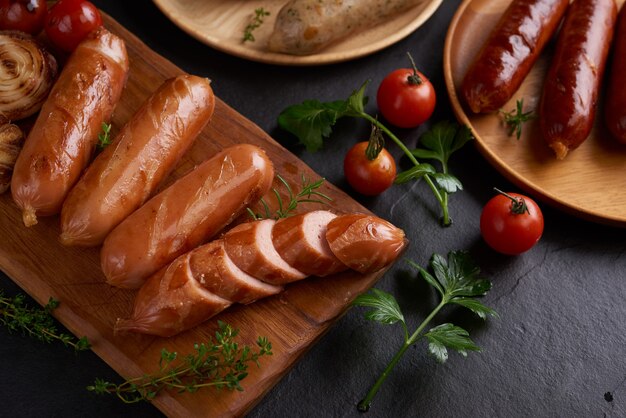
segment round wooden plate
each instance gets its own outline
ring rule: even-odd
[[[153,0],[159,9],[180,28],[203,43],[229,54],[250,60],[274,64],[300,66],[336,63],[353,59],[378,51],[406,37],[424,23],[436,10],[443,0],[423,0],[413,8],[384,23],[370,28],[340,42],[334,44],[319,53],[306,56],[296,56],[271,52],[267,51],[267,40],[273,29],[275,17],[287,0]],[[270,12],[270,16],[266,17],[262,25],[252,32],[255,38],[254,42],[242,42],[244,30],[254,16],[254,10],[261,7]]]
[[[514,136],[509,136],[500,114],[475,115],[462,102],[457,93],[466,70],[506,7],[510,4],[510,0],[466,0],[459,7],[448,30],[444,53],[444,71],[448,93],[458,120],[471,128],[476,138],[476,145],[487,161],[518,187],[541,200],[558,208],[586,219],[622,227],[626,226],[626,147],[613,140],[603,126],[602,93],[593,131],[588,139],[577,149],[569,153],[564,160],[558,161],[542,139],[536,119],[525,124],[520,141]],[[554,41],[544,52],[514,96],[503,108],[507,111],[514,109],[517,99],[524,99],[524,111],[537,110],[543,82],[554,47]]]

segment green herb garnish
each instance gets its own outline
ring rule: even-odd
[[[5,297],[3,292],[0,289],[0,323],[6,326],[10,332],[20,331],[24,334],[44,342],[50,343],[54,341],[59,341],[68,347],[72,347],[75,351],[81,351],[89,349],[90,345],[86,337],[76,340],[73,336],[58,332],[53,318],[50,313],[59,306],[59,302],[51,297],[44,308],[32,308],[26,305],[24,295],[19,294],[13,297]]]
[[[508,134],[510,137],[514,132],[518,141],[521,137],[523,124],[537,117],[533,113],[533,111],[523,112],[523,99],[518,99],[520,100],[516,100],[516,109],[506,112],[501,109],[499,111],[503,116],[505,122],[509,129]]]
[[[254,363],[260,368],[259,357],[272,355],[272,344],[264,337],[259,337],[256,343],[258,348],[255,352],[247,345],[240,346],[235,340],[239,331],[218,320],[219,329],[215,334],[215,340],[210,339],[208,343],[194,344],[195,353],[187,355],[178,364],[174,364],[178,354],[162,348],[158,373],[143,376],[127,380],[121,384],[115,384],[96,378],[94,385],[86,387],[88,391],[92,391],[98,394],[114,394],[126,403],[133,403],[152,400],[163,390],[175,390],[181,393],[187,392],[192,393],[204,387],[243,391],[241,382],[248,374],[247,370],[250,363]]]
[[[253,220],[268,219],[276,219],[285,218],[291,216],[300,203],[315,203],[326,204],[333,199],[325,194],[318,191],[324,182],[323,178],[311,184],[302,173],[302,181],[301,190],[295,195],[288,182],[281,175],[276,175],[277,179],[285,186],[288,196],[288,203],[285,205],[279,191],[275,188],[271,188],[274,194],[278,205],[278,208],[273,214],[268,203],[262,198],[260,201],[263,207],[263,213],[255,213],[249,206],[247,209],[249,215]]]
[[[254,10],[254,15],[250,23],[245,27],[242,42],[244,43],[247,41],[254,42],[255,38],[252,32],[263,24],[264,18],[270,15],[270,12],[267,11],[262,7]]]
[[[410,336],[405,319],[397,302],[392,295],[377,289],[372,289],[369,293],[361,295],[354,300],[353,305],[372,308],[364,314],[367,319],[385,324],[401,323],[404,333],[404,342],[380,376],[368,392],[366,396],[358,405],[359,411],[367,411],[373,399],[388,375],[409,347],[424,338],[428,341],[428,351],[440,364],[448,359],[448,349],[454,350],[467,357],[467,351],[480,351],[479,347],[469,338],[469,333],[464,329],[448,322],[431,328],[425,333],[425,328],[443,307],[450,304],[456,304],[471,310],[484,320],[489,316],[497,317],[496,312],[478,301],[475,297],[484,295],[491,289],[491,282],[479,277],[479,269],[470,258],[467,252],[453,251],[448,254],[447,261],[442,255],[434,254],[429,262],[434,276],[412,261],[408,263],[418,270],[421,277],[438,291],[441,297],[440,302]]]
[[[101,151],[109,145],[111,144],[110,133],[111,128],[111,124],[107,124],[106,122],[103,122],[101,126],[101,133],[99,133],[97,147],[98,151]]]
[[[414,167],[398,175],[397,184],[412,180],[424,179],[436,198],[442,210],[442,224],[446,226],[451,224],[448,208],[448,195],[463,188],[460,181],[449,173],[447,163],[450,155],[472,138],[471,132],[468,128],[445,122],[436,125],[422,137],[422,143],[426,149],[409,150],[400,139],[379,121],[365,112],[364,107],[367,102],[365,91],[369,82],[365,82],[359,90],[354,91],[348,99],[329,102],[322,102],[315,100],[308,100],[301,104],[288,107],[278,116],[278,124],[284,129],[294,134],[310,153],[316,151],[322,147],[324,138],[329,137],[337,120],[345,116],[366,119],[395,142],[400,149],[404,152]],[[434,158],[441,162],[443,169],[443,173],[437,173],[433,166],[429,164],[422,164],[417,160],[421,158]]]

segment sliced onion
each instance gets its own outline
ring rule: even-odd
[[[10,120],[17,120],[25,118],[35,113],[40,109],[50,90],[57,74],[57,63],[54,57],[29,35],[16,31],[0,31],[0,113]]]

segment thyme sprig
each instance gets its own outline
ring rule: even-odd
[[[453,349],[465,357],[468,351],[481,351],[479,347],[470,339],[468,331],[448,322],[431,328],[425,333],[426,327],[444,306],[451,304],[462,306],[470,310],[484,320],[489,316],[497,317],[497,313],[492,309],[482,304],[476,297],[485,295],[491,288],[491,282],[479,277],[480,271],[466,251],[453,251],[448,254],[447,260],[442,255],[435,254],[431,257],[430,264],[433,274],[410,260],[409,264],[418,270],[420,276],[440,294],[441,301],[416,329],[411,335],[403,314],[396,300],[392,295],[377,289],[372,289],[370,293],[361,295],[354,300],[353,305],[372,308],[365,313],[365,318],[388,325],[398,323],[402,325],[404,340],[400,348],[363,399],[356,405],[360,411],[367,411],[374,397],[390,373],[409,347],[424,339],[428,340],[428,352],[440,363],[444,363],[448,357],[448,349]]]
[[[92,347],[85,336],[77,340],[72,336],[64,333],[60,333],[56,328],[54,319],[50,313],[59,306],[59,302],[51,297],[47,304],[42,308],[34,308],[26,305],[24,295],[20,294],[13,297],[6,297],[1,289],[0,292],[0,323],[6,326],[11,333],[17,331],[46,343],[50,343],[54,341],[59,341],[67,347],[70,347],[77,351],[83,351]]]
[[[249,364],[253,363],[260,367],[259,358],[272,355],[272,346],[266,337],[258,337],[256,344],[258,348],[255,352],[247,345],[240,346],[235,340],[239,331],[226,323],[218,321],[219,328],[215,333],[215,339],[210,338],[207,343],[194,344],[195,352],[184,357],[181,362],[176,363],[177,353],[162,349],[159,364],[159,369],[156,373],[129,379],[120,384],[111,383],[101,379],[96,379],[93,385],[87,387],[88,390],[98,394],[114,394],[125,403],[134,403],[153,400],[162,390],[174,390],[180,393],[188,392],[193,393],[205,387],[242,391],[241,381],[247,377]]]
[[[97,151],[101,151],[109,145],[111,144],[110,132],[111,128],[111,124],[109,124],[105,122],[103,122],[101,126],[101,133],[98,134]]]
[[[523,99],[517,99],[516,102],[516,108],[508,112],[501,109],[499,111],[503,116],[505,124],[509,127],[508,134],[510,137],[514,132],[518,141],[521,137],[523,124],[535,118],[537,116],[531,111],[523,112]]]
[[[268,219],[276,219],[285,218],[291,216],[300,203],[313,203],[326,204],[332,201],[332,198],[323,193],[318,191],[326,179],[322,178],[315,182],[311,183],[307,180],[303,173],[301,178],[302,183],[300,192],[295,195],[289,183],[281,176],[277,174],[276,177],[286,188],[288,196],[288,201],[286,205],[276,187],[271,189],[276,198],[278,209],[273,213],[268,203],[263,198],[259,201],[263,207],[263,213],[255,213],[249,206],[247,209],[249,215],[253,220]]]
[[[270,12],[267,11],[262,7],[254,10],[254,15],[252,19],[249,24],[245,27],[242,42],[244,43],[248,41],[253,42],[256,40],[253,34],[253,31],[262,25],[264,21],[264,18],[270,15]]]

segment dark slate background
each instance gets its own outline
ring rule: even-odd
[[[408,351],[380,391],[367,417],[511,417],[621,417],[626,416],[626,265],[624,231],[579,220],[543,205],[546,222],[545,234],[537,246],[522,256],[508,257],[495,254],[482,242],[479,232],[480,209],[493,194],[492,187],[517,191],[469,145],[453,157],[449,167],[462,181],[466,190],[451,197],[450,208],[455,225],[442,230],[437,223],[438,207],[425,184],[397,186],[377,198],[354,197],[381,216],[404,228],[412,242],[406,256],[424,265],[434,251],[443,254],[456,249],[468,249],[495,286],[483,301],[500,312],[500,319],[483,322],[458,309],[445,310],[435,322],[451,321],[467,328],[484,352],[463,358],[453,352],[445,365],[439,365],[427,354],[423,341]],[[446,0],[429,21],[406,39],[374,55],[341,64],[307,68],[275,66],[248,62],[213,50],[192,39],[167,20],[150,1],[99,1],[93,1],[152,48],[190,73],[211,77],[216,94],[266,131],[330,181],[349,191],[342,175],[342,157],[353,142],[366,139],[370,129],[364,121],[342,120],[322,152],[310,155],[277,128],[276,117],[284,107],[312,98],[327,100],[345,98],[366,79],[372,79],[370,94],[389,71],[406,66],[405,51],[411,52],[421,70],[430,77],[439,95],[433,121],[453,118],[444,83],[442,59],[445,34],[459,1]],[[353,308],[322,338],[251,412],[251,417],[280,416],[318,417],[359,416],[355,407],[402,342],[400,326],[384,326],[364,320],[362,308]],[[116,381],[120,377],[92,352],[76,354],[58,344],[46,345],[0,328],[0,416],[42,417],[91,416],[160,416],[160,412],[149,404],[126,406],[113,397],[98,397],[84,391],[96,376]],[[403,262],[399,262],[376,286],[396,295],[412,329],[438,303],[432,290],[418,280]],[[397,132],[411,148],[426,126]],[[20,291],[6,276],[0,274],[0,288],[11,295]],[[399,158],[398,149],[391,145],[390,150]],[[367,109],[376,112],[373,99]]]

